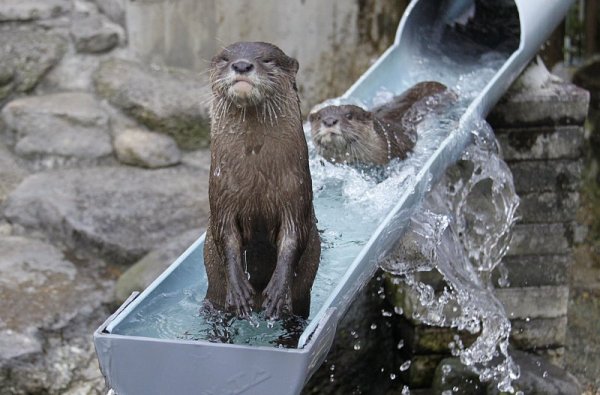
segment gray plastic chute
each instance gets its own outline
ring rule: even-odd
[[[151,304],[155,297],[186,286],[203,271],[203,235],[142,293],[133,295],[94,332],[94,340],[100,366],[109,386],[117,395],[188,394],[216,395],[245,394],[298,394],[307,380],[323,361],[334,339],[337,324],[360,289],[369,281],[376,269],[378,260],[386,255],[401,236],[408,219],[425,194],[432,180],[442,174],[446,167],[453,163],[472,139],[467,127],[462,127],[460,132],[450,134],[424,164],[412,181],[412,186],[401,194],[395,207],[384,217],[368,241],[349,264],[345,272],[319,309],[311,314],[311,319],[301,336],[297,348],[287,349],[272,347],[214,343],[201,340],[162,339],[146,336],[123,335],[119,329],[125,322],[142,313],[145,305]],[[436,79],[435,58],[423,64],[422,60],[434,55],[427,50],[441,30],[470,9],[474,0],[437,1],[433,0],[414,0],[409,6],[399,26],[395,42],[377,61],[345,94],[343,98],[370,103],[381,88],[398,94],[420,79]],[[572,2],[568,0],[515,0],[521,37],[506,60],[466,109],[459,122],[465,125],[485,116],[536,53],[544,41],[563,18]],[[430,35],[423,34],[422,26],[431,26]]]

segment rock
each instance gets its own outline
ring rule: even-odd
[[[462,364],[458,358],[447,358],[442,360],[436,369],[432,385],[432,393],[438,394],[447,393],[462,395],[486,395],[486,386],[479,381],[479,376],[466,366]]]
[[[40,82],[39,89],[49,93],[59,91],[85,91],[89,92],[93,91],[92,75],[98,67],[101,57],[97,55],[89,55],[76,53],[72,52],[65,55],[61,61],[45,76],[44,80]]]
[[[9,27],[0,29],[0,74],[4,83],[0,83],[0,101],[12,92],[27,92],[33,89],[46,72],[59,61],[66,51],[66,41],[62,36],[42,30],[34,29],[20,29]]]
[[[210,167],[210,151],[207,149],[199,149],[201,150],[189,151],[183,153],[182,159],[182,163],[187,166],[194,168],[206,169]]]
[[[496,288],[494,292],[499,301],[501,302],[508,317],[512,319],[554,318],[565,316],[567,312],[569,287],[565,286],[547,286],[533,287],[511,288]]]
[[[159,245],[140,260],[123,273],[117,282],[115,288],[116,302],[123,303],[134,291],[142,291],[167,268],[190,246],[201,236],[203,230],[195,229],[184,233]]]
[[[83,267],[78,267],[64,257],[62,252],[50,245],[40,241],[17,236],[0,236],[0,298],[4,301],[0,306],[0,394],[29,394],[33,393],[62,394],[71,388],[79,386],[80,380],[92,384],[100,391],[104,385],[99,371],[88,368],[95,360],[90,334],[107,312],[104,306],[110,298],[111,290],[107,283],[96,277],[97,270],[88,271]]]
[[[70,8],[70,0],[3,0],[0,3],[0,22],[13,21],[28,21],[56,17],[67,12]]]
[[[108,16],[113,22],[117,23],[125,29],[125,0],[95,0],[97,5],[101,12]]]
[[[198,75],[187,71],[179,70],[154,69],[136,62],[117,59],[113,59],[103,62],[94,77],[95,85],[99,94],[149,128],[172,136],[181,148],[188,149],[207,147],[209,140],[208,104],[206,102],[210,94],[206,82]]]
[[[357,296],[352,303],[344,317],[340,320],[333,343],[324,363],[320,366],[306,384],[301,393],[305,395],[312,394],[359,394],[363,393],[376,394],[385,393],[386,387],[395,381],[399,381],[398,377],[401,373],[399,367],[403,362],[397,361],[394,352],[397,342],[393,335],[393,314],[388,310],[388,305],[379,293],[383,286],[381,270],[364,288]],[[371,387],[365,388],[365,383],[369,383]]]
[[[90,53],[95,53],[106,52],[117,46],[124,36],[124,32],[122,27],[112,22],[104,16],[99,14],[83,15],[77,12],[72,21],[70,32],[77,52]]]
[[[179,163],[181,159],[181,153],[177,146],[176,142],[169,136],[153,132],[149,132],[139,129],[127,129],[116,137],[114,141],[114,146],[117,157],[122,163],[149,168],[167,167]]]
[[[21,166],[17,160],[1,142],[0,145],[0,203],[2,203],[6,197],[27,175],[27,171]]]
[[[91,160],[98,160],[112,154],[112,147],[108,123],[108,116],[93,97],[85,93],[60,93],[48,95],[27,97],[14,100],[6,105],[0,114],[7,127],[14,134],[15,152],[21,156],[33,159],[60,159],[64,161]]]
[[[525,394],[530,395],[578,395],[582,393],[582,389],[576,378],[569,373],[558,367],[549,363],[545,359],[520,351],[514,351],[510,353],[515,362],[520,368],[520,377],[512,383],[515,390],[515,392],[520,391]],[[492,384],[488,385],[487,394],[494,395],[500,394],[500,391]]]
[[[45,231],[50,238],[73,248],[99,254],[116,263],[132,263],[152,249],[159,243],[178,235],[186,230],[204,225],[207,219],[208,211],[207,185],[208,171],[182,167],[154,170],[144,170],[131,167],[99,167],[84,169],[67,169],[35,174],[25,179],[21,184],[6,200],[4,214],[14,224],[21,224],[26,230],[39,229]]]

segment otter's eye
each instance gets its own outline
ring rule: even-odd
[[[351,113],[346,113],[345,116],[348,120],[351,120],[353,118],[353,114]]]
[[[227,56],[223,55],[224,56],[221,56],[219,60],[221,61],[219,62],[229,62],[229,58]]]
[[[264,64],[268,64],[270,65],[275,63],[273,62],[275,62],[273,58],[267,58],[262,60],[262,61]]]

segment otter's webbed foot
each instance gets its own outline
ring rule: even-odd
[[[291,287],[285,282],[280,280],[272,279],[263,292],[264,299],[262,307],[264,308],[266,316],[269,318],[276,319],[292,313]]]
[[[234,312],[239,316],[249,316],[252,311],[254,295],[254,289],[248,280],[242,276],[230,280],[227,288],[226,301],[226,310]]]

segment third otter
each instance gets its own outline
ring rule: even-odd
[[[455,99],[454,94],[443,84],[432,81],[417,83],[402,94],[393,98],[390,102],[377,107],[370,112],[354,105],[327,106],[309,115],[312,137],[318,153],[330,161],[338,163],[373,165],[384,165],[394,158],[405,159],[415,146],[417,139],[416,127],[424,114],[437,108],[444,103]],[[435,96],[440,96],[436,99],[430,100]]]
[[[257,42],[238,42],[225,48],[211,60],[210,77],[213,99],[211,110],[211,165],[209,183],[210,218],[207,229],[204,253],[208,282],[205,305],[244,315],[263,308],[267,317],[276,318],[289,313],[307,318],[309,314],[311,289],[320,259],[320,243],[313,206],[312,182],[309,170],[308,151],[303,129],[295,78],[299,63],[272,44]]]

